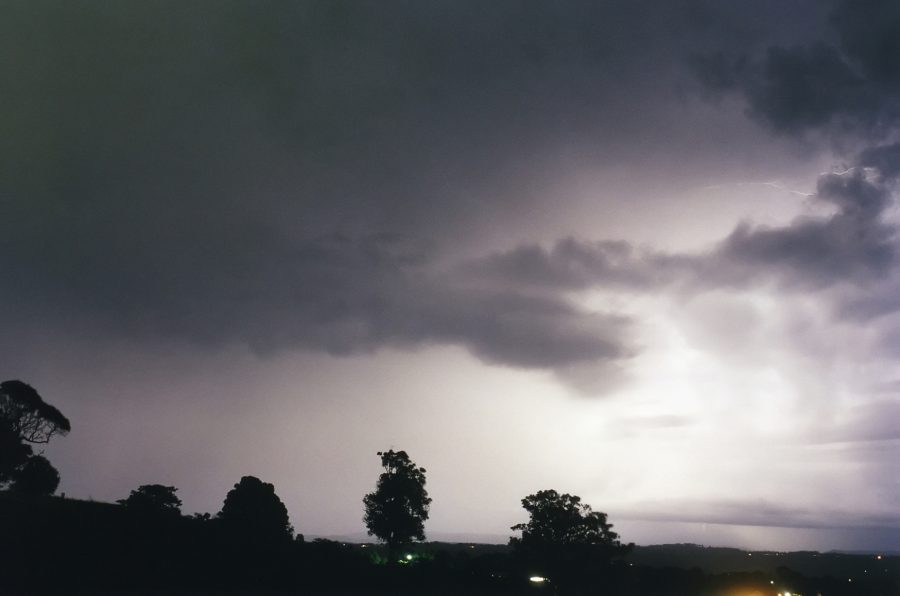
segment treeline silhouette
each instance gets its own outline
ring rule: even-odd
[[[861,574],[850,583],[847,577],[808,577],[783,567],[773,572],[708,573],[701,570],[703,549],[696,549],[697,568],[630,564],[629,557],[596,566],[571,586],[530,582],[534,568],[511,547],[482,545],[422,543],[408,546],[409,563],[387,561],[387,547],[342,543],[329,540],[279,539],[264,542],[259,534],[216,516],[149,513],[123,505],[47,496],[32,497],[6,492],[0,494],[0,554],[3,594],[130,592],[254,593],[265,592],[324,594],[622,594],[684,596],[776,594],[775,587],[789,586],[793,594],[826,594],[836,596],[897,596],[897,557],[890,557],[894,575],[868,578]]]
[[[252,476],[243,476],[225,496],[219,513],[183,515],[176,487],[156,484],[141,485],[113,504],[52,496],[60,482],[57,471],[34,447],[70,430],[69,421],[27,384],[15,380],[0,383],[0,593],[127,592],[273,592],[367,594],[635,594],[685,596],[774,594],[776,589],[795,594],[828,594],[832,596],[897,595],[900,591],[894,574],[865,576],[857,578],[807,577],[783,567],[775,572],[707,573],[701,570],[641,565],[627,560],[634,545],[621,543],[604,513],[594,511],[576,496],[545,489],[521,499],[529,520],[510,528],[521,533],[504,546],[423,543],[431,499],[425,489],[426,469],[417,466],[405,451],[378,452],[383,469],[372,492],[362,497],[364,525],[380,544],[349,544],[321,539],[308,541],[291,526],[287,509],[272,485]]]

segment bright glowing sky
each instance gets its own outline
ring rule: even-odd
[[[7,3],[0,21],[4,91],[0,100],[0,256],[3,377],[25,379],[72,420],[73,432],[47,448],[68,496],[114,501],[142,483],[175,484],[187,511],[218,511],[228,489],[246,473],[275,484],[297,530],[308,535],[359,535],[363,495],[375,485],[379,449],[401,448],[428,471],[431,536],[503,541],[523,515],[518,500],[541,488],[573,493],[609,515],[626,540],[642,543],[694,542],[764,548],[900,548],[900,376],[900,275],[894,200],[900,168],[900,9],[895,2],[739,1],[623,2],[600,3],[462,2],[307,2]]]

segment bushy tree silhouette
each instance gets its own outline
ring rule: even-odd
[[[19,466],[14,474],[10,490],[22,494],[33,496],[39,496],[52,495],[56,490],[60,481],[59,473],[43,455],[35,455],[28,458],[23,464]]]
[[[217,517],[232,535],[238,535],[244,540],[259,544],[267,542],[278,543],[291,540],[293,532],[286,507],[276,494],[273,484],[263,482],[254,476],[244,476],[227,495],[222,508]]]
[[[425,488],[425,469],[417,466],[412,462],[406,452],[389,450],[385,452],[378,452],[384,471],[379,477],[375,491],[366,495],[363,500],[365,507],[364,521],[370,535],[376,536],[388,545],[389,561],[396,561],[397,550],[413,540],[425,540],[424,523],[428,517],[431,500]]]
[[[618,534],[612,530],[612,524],[608,523],[606,514],[594,511],[577,496],[558,493],[554,490],[543,490],[523,498],[522,505],[531,517],[528,522],[512,526],[511,530],[523,532],[521,536],[510,538],[510,544],[523,561],[536,573],[545,574],[565,589],[582,583],[589,578],[601,576],[613,557],[624,555],[632,549],[632,544],[625,545],[620,542]]]
[[[11,380],[0,383],[0,488],[14,489],[26,494],[52,494],[60,482],[58,473],[48,460],[41,455],[34,455],[32,445],[48,443],[53,436],[67,434],[70,430],[70,422],[58,409],[44,401],[33,387],[21,381]]]
[[[116,501],[133,512],[145,515],[180,515],[181,501],[175,494],[177,487],[156,484],[140,486],[131,492],[127,498]]]

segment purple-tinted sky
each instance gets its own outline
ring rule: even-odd
[[[27,380],[72,420],[73,431],[47,447],[68,496],[113,501],[146,482],[176,485],[188,511],[218,511],[227,490],[244,474],[274,483],[298,531],[312,536],[362,533],[362,495],[375,485],[379,449],[403,448],[428,471],[431,535],[503,540],[524,515],[518,500],[543,487],[573,493],[609,515],[626,540],[791,548],[900,548],[900,255],[895,201],[900,171],[900,6],[892,0],[842,1],[379,2],[28,2],[0,3],[0,297],[2,376]]]

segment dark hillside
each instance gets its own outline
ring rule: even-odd
[[[148,515],[120,505],[55,497],[23,498],[0,492],[0,555],[5,571],[4,593],[22,594],[82,592],[228,593],[387,594],[561,594],[552,579],[538,584],[527,579],[535,573],[506,545],[431,542],[412,545],[401,553],[401,562],[388,562],[386,547],[373,543],[357,544],[324,540],[265,543],[237,533],[215,518]],[[587,587],[611,593],[664,596],[712,596],[737,593],[773,594],[777,591],[835,596],[896,596],[900,582],[900,557],[806,552],[748,552],[735,549],[680,544],[636,547],[628,556],[593,570]]]

